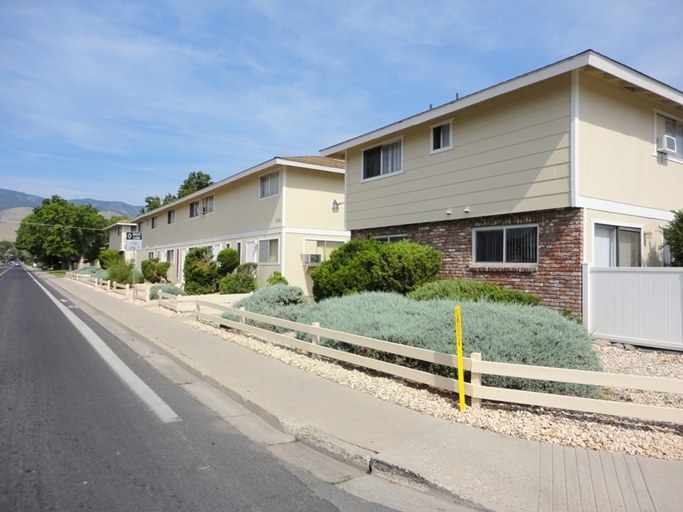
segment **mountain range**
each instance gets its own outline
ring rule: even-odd
[[[32,212],[34,208],[42,204],[43,198],[41,197],[7,189],[0,189],[0,240],[8,240],[13,242],[16,238],[16,231],[20,224],[21,220]],[[104,201],[86,198],[84,199],[74,199],[68,201],[78,206],[89,204],[96,208],[103,216],[109,218],[115,215],[124,215],[130,217],[137,216],[143,207],[116,201]]]

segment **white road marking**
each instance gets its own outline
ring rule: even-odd
[[[162,422],[167,423],[182,421],[169,406],[130,369],[116,355],[97,334],[57,299],[31,275],[31,277],[36,283],[58,307],[66,317],[86,339],[102,358],[131,390],[139,397]]]

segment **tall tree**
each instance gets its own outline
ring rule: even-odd
[[[82,257],[93,261],[107,242],[107,233],[101,229],[110,223],[91,204],[78,207],[55,195],[48,199],[44,199],[41,205],[35,208],[31,214],[24,218],[17,231],[16,248],[26,251],[45,264],[57,268],[68,269]]]
[[[683,267],[683,209],[676,211],[672,211],[674,218],[667,226],[662,228],[664,240],[664,245],[669,247],[672,258],[672,266]]]
[[[140,214],[146,213],[158,208],[162,206],[161,199],[157,196],[148,196],[144,199],[146,206],[141,209]]]
[[[205,173],[200,171],[196,172],[191,172],[180,187],[177,194],[177,199],[184,197],[209,186],[213,183],[211,176]]]

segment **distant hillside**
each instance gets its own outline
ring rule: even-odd
[[[117,201],[104,201],[85,198],[87,199],[74,199],[69,201],[78,206],[90,204],[104,214],[106,212],[114,212],[114,214],[119,214],[131,217],[137,216],[143,206],[136,206]],[[0,211],[12,208],[23,207],[27,207],[34,208],[42,203],[43,198],[16,191],[4,189],[0,189]]]
[[[12,190],[0,189],[0,240],[8,240],[14,242],[16,238],[16,231],[22,219],[32,213],[33,209],[42,204],[43,198]],[[115,215],[124,215],[128,217],[136,217],[143,207],[116,201],[103,201],[91,199],[76,199],[69,201],[78,206],[90,204],[98,210],[104,217],[109,218]]]

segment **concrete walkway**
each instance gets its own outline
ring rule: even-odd
[[[315,448],[386,478],[430,491],[455,497],[494,511],[677,511],[683,511],[683,461],[668,461],[570,448],[512,438],[424,415],[337,384],[182,324],[182,319],[165,317],[84,284],[36,272],[35,274],[65,294],[85,303],[121,324],[126,330],[150,343],[169,357],[263,418],[278,429]]]

